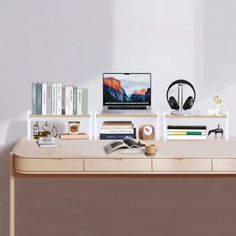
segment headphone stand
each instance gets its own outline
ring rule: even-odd
[[[174,110],[170,113],[173,115],[186,115],[186,116],[191,114],[190,111],[184,110],[183,109],[183,85],[184,85],[183,83],[179,83],[178,86],[178,102],[180,105],[180,109],[178,110]]]
[[[195,101],[196,97],[196,92],[192,84],[186,80],[180,79],[171,83],[168,88],[166,94],[167,101],[172,110],[172,113],[170,114],[177,115],[187,115],[192,114],[187,111],[188,109],[189,111],[192,107]],[[194,94],[193,96],[188,96],[184,102],[184,85],[188,85],[192,90]],[[173,96],[169,96],[169,92],[172,87],[176,85],[178,85],[178,95],[177,99]]]
[[[192,112],[191,112],[188,110],[189,111],[185,110],[177,110],[179,111],[173,110],[171,113],[171,115],[174,115],[179,116],[177,115],[182,116],[187,116],[192,114]]]

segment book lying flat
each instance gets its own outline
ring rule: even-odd
[[[134,128],[130,129],[100,129],[100,133],[103,134],[114,134],[112,133],[119,134],[133,134],[134,132]]]
[[[120,141],[115,141],[108,144],[104,147],[105,150],[107,154],[109,154],[117,150],[124,149],[139,149],[140,151],[141,152],[145,150],[145,144],[144,144],[139,141],[134,140],[134,139],[127,138]],[[132,154],[132,151],[131,152]]]
[[[104,121],[101,128],[104,129],[132,129],[133,127],[133,125],[131,121]]]
[[[189,126],[185,125],[187,126],[183,125],[168,125],[167,127],[168,131],[170,129],[186,129],[184,130],[188,129],[193,130],[191,129],[198,130],[206,130],[207,128],[207,126],[194,126],[196,125]]]
[[[195,131],[168,131],[167,134],[170,135],[206,135],[206,131],[201,132]]]
[[[59,135],[59,138],[63,140],[85,140],[89,139],[89,136],[85,133],[73,134],[63,133]]]
[[[135,127],[133,133],[100,133],[100,139],[121,139],[130,138],[135,139],[136,137],[136,130]]]
[[[207,138],[207,136],[205,135],[168,135],[167,138],[167,140],[206,140]]]
[[[207,132],[207,130],[203,129],[167,129],[168,132]]]
[[[58,147],[59,145],[59,144],[56,138],[50,138],[44,137],[40,137],[36,142],[39,146],[40,147]]]

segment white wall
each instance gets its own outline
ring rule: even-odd
[[[213,106],[212,97],[218,93],[224,98],[224,108],[229,110],[231,114],[231,122],[236,118],[234,101],[236,85],[236,64],[236,18],[235,14],[236,4],[235,0],[112,0],[72,0],[68,1],[62,0],[33,1],[29,0],[1,0],[0,5],[0,105],[0,193],[0,235],[7,235],[7,209],[8,197],[7,186],[8,154],[17,138],[26,135],[25,112],[30,109],[31,99],[31,81],[59,81],[65,84],[76,84],[89,88],[89,106],[91,110],[101,108],[101,72],[153,72],[153,99],[154,109],[164,110],[169,109],[165,97],[166,89],[170,82],[178,78],[185,78],[195,85],[198,95],[195,109],[204,111]],[[231,134],[236,135],[236,123],[230,122],[232,127]]]

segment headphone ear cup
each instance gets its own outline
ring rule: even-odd
[[[183,106],[183,109],[186,110],[190,109],[193,105],[194,103],[194,98],[191,96],[189,96],[185,102]]]
[[[171,108],[175,110],[179,110],[179,108],[180,108],[178,103],[174,97],[172,95],[169,99],[169,104]]]

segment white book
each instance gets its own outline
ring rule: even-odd
[[[134,129],[125,129],[121,130],[117,129],[100,129],[100,133],[103,134],[132,134],[134,133]]]
[[[66,86],[65,89],[65,114],[68,115],[73,115],[73,87],[71,86]]]
[[[59,145],[58,140],[57,142],[56,138],[48,138],[40,137],[39,140],[36,141],[39,146],[42,147],[58,147]]]
[[[196,135],[168,135],[167,138],[167,140],[206,140],[207,138],[207,136],[205,135],[198,135],[200,136]]]
[[[167,131],[167,134],[174,135],[205,135],[208,133],[205,131]],[[201,133],[199,134],[186,134],[188,133]]]
[[[52,90],[51,95],[52,111],[52,115],[57,115],[57,108],[56,110],[57,106],[57,102],[56,104],[57,98],[57,85],[56,83],[52,83],[51,86],[51,92]]]
[[[62,113],[62,84],[60,83],[57,84],[57,88],[56,99],[57,97],[56,102],[56,113],[57,115],[61,115]]]
[[[45,82],[43,83],[42,84],[42,115],[46,115],[47,113],[47,92],[48,94],[47,90],[48,88],[47,84],[49,84]]]
[[[65,103],[66,105],[65,98],[65,88],[63,85],[62,90],[62,114],[65,115]]]
[[[47,83],[47,109],[46,113],[47,115],[51,115],[52,112],[51,107],[51,84],[49,83]]]
[[[167,129],[168,132],[205,132],[208,130],[204,129]]]
[[[81,88],[77,88],[77,115],[82,115],[82,89]]]
[[[73,99],[74,101],[73,96],[73,87],[70,87],[69,98],[69,112],[70,114],[68,115],[73,115]]]
[[[65,88],[65,115],[68,115],[69,113],[69,88],[67,85]]]

